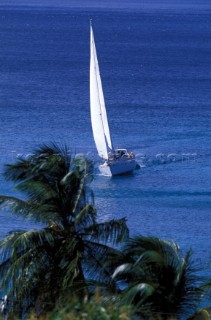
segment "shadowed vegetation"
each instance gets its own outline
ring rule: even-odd
[[[1,257],[0,270],[0,285],[3,291],[7,293],[10,300],[10,309],[16,312],[27,310],[33,305],[40,311],[52,309],[59,300],[64,302],[67,296],[71,296],[73,283],[80,283],[80,296],[88,295],[87,283],[93,286],[101,281],[112,288],[112,278],[104,267],[104,262],[108,253],[116,250],[106,245],[107,242],[115,244],[128,237],[128,230],[124,219],[98,223],[96,210],[94,204],[94,197],[90,185],[92,178],[92,163],[82,156],[76,156],[71,159],[68,149],[53,144],[49,146],[42,146],[27,158],[18,158],[15,164],[6,166],[5,173],[6,178],[16,183],[15,190],[24,194],[23,199],[7,196],[0,196],[0,203],[3,208],[7,207],[15,213],[22,216],[33,220],[44,225],[41,229],[26,231],[20,230],[9,233],[5,239],[0,242]]]
[[[116,268],[113,274],[113,278],[119,283],[120,297],[122,303],[133,304],[138,310],[143,319],[160,319],[184,319],[195,311],[200,303],[203,299],[210,288],[210,284],[200,274],[201,268],[197,267],[191,258],[190,250],[183,258],[179,248],[175,242],[169,242],[156,238],[138,236],[128,241],[123,248],[123,254],[112,258],[112,263]]]
[[[40,228],[32,230],[13,230],[0,243],[0,290],[9,296],[5,312],[20,318],[27,313],[41,314],[43,319],[123,319],[140,319],[145,320],[154,319],[199,319],[198,316],[204,315],[209,316],[210,308],[197,311],[200,302],[210,293],[211,283],[199,274],[200,269],[193,263],[190,251],[183,257],[179,248],[174,242],[168,242],[157,238],[140,236],[128,239],[128,230],[125,219],[113,220],[99,223],[94,202],[94,196],[90,186],[93,179],[93,164],[83,156],[77,156],[71,157],[66,146],[50,145],[42,146],[34,151],[30,156],[18,158],[14,164],[6,165],[4,174],[5,178],[14,182],[16,193],[24,195],[20,198],[0,195],[0,205],[2,209],[11,211],[15,214],[40,224]]]

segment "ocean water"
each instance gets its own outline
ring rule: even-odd
[[[38,144],[52,141],[61,143],[66,142],[72,151],[87,153],[98,162],[91,128],[89,106],[89,18],[92,17],[95,38],[112,138],[116,147],[125,147],[135,152],[141,168],[132,175],[112,178],[99,175],[96,168],[95,179],[92,186],[95,193],[95,200],[100,220],[126,217],[131,235],[139,234],[156,236],[164,239],[177,241],[184,252],[192,247],[194,258],[204,264],[211,261],[211,75],[211,6],[180,6],[163,8],[144,6],[118,8],[78,7],[35,7],[23,6],[0,6],[0,15],[0,172],[2,173],[4,164],[13,162],[18,154],[26,154],[32,151]],[[4,211],[0,211],[0,238],[13,229],[31,228],[37,227],[34,223],[15,217]],[[1,173],[0,178],[0,194],[16,194],[11,183],[5,182]]]

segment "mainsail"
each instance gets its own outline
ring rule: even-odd
[[[95,142],[99,156],[105,159],[108,159],[108,153],[107,146],[112,150],[112,145],[111,140],[106,111],[101,79],[100,74],[97,56],[93,33],[92,26],[90,26],[90,101],[91,115],[91,119],[93,134]]]

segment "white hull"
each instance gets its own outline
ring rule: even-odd
[[[120,175],[130,173],[134,170],[135,170],[137,164],[135,160],[136,159],[117,159],[119,160],[114,160],[107,162],[107,161],[103,164],[99,166],[99,169],[102,174],[108,176]]]

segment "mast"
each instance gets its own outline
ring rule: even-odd
[[[90,49],[91,47],[90,58],[90,101],[91,115],[93,134],[95,142],[99,155],[106,159],[108,158],[107,147],[111,150],[113,149],[111,139],[106,110],[102,86],[96,49],[95,44],[91,18],[90,20]],[[106,148],[106,153],[105,151]]]

